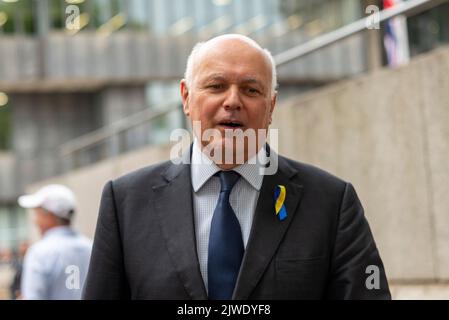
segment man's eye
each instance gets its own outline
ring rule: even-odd
[[[249,87],[248,89],[247,87],[247,92],[252,95],[256,95],[260,93],[260,91],[258,89]]]
[[[222,89],[223,87],[223,85],[221,84],[211,84],[213,85],[209,85],[208,88],[216,90]]]

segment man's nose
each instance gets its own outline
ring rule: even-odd
[[[242,106],[242,102],[240,94],[239,88],[235,86],[230,86],[228,90],[226,91],[226,95],[224,103],[224,108],[227,109],[240,109]]]

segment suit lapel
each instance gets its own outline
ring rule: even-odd
[[[190,166],[185,164],[171,165],[164,175],[167,182],[161,185],[153,187],[156,201],[153,203],[155,211],[158,214],[164,239],[176,270],[186,290],[192,299],[207,299],[207,296],[198,261],[196,246],[193,210],[192,197],[192,190],[190,174]]]
[[[232,299],[242,300],[248,298],[262,276],[276,251],[293,218],[302,195],[302,186],[295,183],[290,179],[296,174],[280,156],[279,159],[279,166],[276,175],[266,175],[261,188],[249,239]],[[287,213],[287,218],[281,222],[275,214],[275,208],[274,193],[276,185],[284,185],[286,188],[286,194],[285,205]]]

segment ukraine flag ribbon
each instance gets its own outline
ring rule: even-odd
[[[277,185],[275,191],[275,212],[277,216],[278,216],[280,221],[283,221],[287,216],[287,214],[286,209],[284,204],[286,196],[286,190],[285,186],[281,185]]]

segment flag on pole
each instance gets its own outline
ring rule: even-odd
[[[397,67],[408,63],[410,59],[409,46],[407,25],[407,21],[405,16],[401,15],[395,17],[388,20],[386,24],[386,30],[384,38],[384,44],[387,56],[388,64],[391,67]],[[384,9],[388,9],[394,7],[404,0],[383,0]]]

